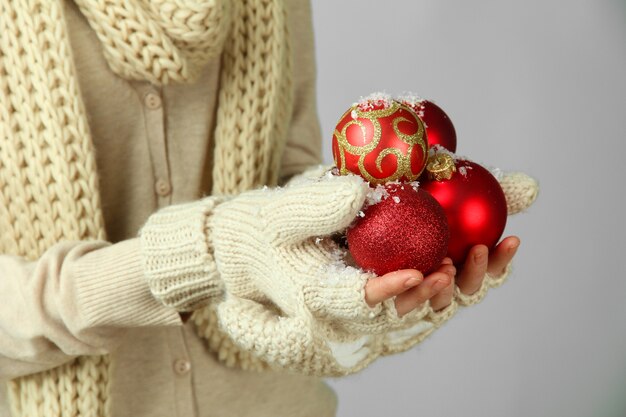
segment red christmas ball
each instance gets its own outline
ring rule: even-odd
[[[497,244],[505,228],[507,217],[507,206],[504,193],[498,181],[489,171],[478,164],[467,160],[455,159],[446,153],[436,153],[429,160],[426,173],[429,178],[420,182],[420,188],[428,192],[438,201],[445,211],[450,231],[450,240],[447,254],[457,265],[463,263],[471,247],[482,243],[491,249]]]
[[[341,175],[353,173],[361,176],[372,184],[382,184],[392,181],[415,181],[424,169],[428,155],[428,144],[426,140],[424,124],[408,107],[390,98],[383,96],[382,98],[368,99],[356,104],[346,111],[337,124],[333,135],[332,148],[335,163]]]
[[[445,212],[435,199],[426,192],[409,184],[392,183],[378,188],[383,194],[381,201],[365,208],[354,224],[347,231],[347,240],[349,249],[356,263],[362,268],[380,275],[401,269],[416,269],[425,274],[439,266],[445,256],[448,247],[449,233]]]
[[[457,143],[456,132],[451,120],[445,112],[438,106],[432,102],[418,97],[409,96],[401,99],[401,102],[411,108],[419,117],[424,123],[426,130],[427,139],[430,146],[437,145],[441,145],[451,152],[456,152]]]

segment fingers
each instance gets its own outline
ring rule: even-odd
[[[455,285],[455,271],[451,278],[450,284],[444,288],[436,294],[430,299],[430,305],[433,310],[436,311],[440,310],[448,306],[452,301],[454,295]]]
[[[497,245],[489,256],[489,259],[487,271],[491,276],[501,276],[505,271],[507,266],[515,255],[520,244],[520,239],[515,236],[509,236],[503,240]]]
[[[434,272],[424,278],[423,282],[416,287],[404,292],[396,297],[395,304],[397,313],[400,317],[426,302],[429,298],[432,303],[432,298],[448,287],[452,286],[452,291],[454,288],[452,284],[457,269],[451,263],[444,263]],[[447,295],[443,295],[436,300],[440,308],[450,303],[452,292],[450,292],[446,302]]]
[[[490,253],[488,249],[485,245],[476,245],[470,250],[456,283],[462,293],[469,295],[474,294],[481,286],[486,273],[488,273],[493,276],[498,276],[502,275],[515,254],[520,244],[519,238],[515,236],[509,236],[499,243]]]
[[[370,279],[365,286],[365,299],[368,305],[372,307],[381,302],[387,299],[400,294],[404,292],[408,289],[416,286],[423,281],[423,276],[419,271],[412,269],[406,269],[388,273],[382,276]]]
[[[318,181],[291,187],[280,190],[263,210],[262,216],[266,217],[268,224],[267,231],[278,245],[295,243],[314,236],[325,236],[347,227],[354,219],[361,209],[369,189],[367,183],[355,174],[346,176],[324,176]]]
[[[461,271],[457,277],[456,284],[463,293],[468,294],[472,294],[480,288],[488,267],[489,253],[487,246],[483,245],[475,245],[469,252]]]

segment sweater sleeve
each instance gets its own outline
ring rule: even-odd
[[[0,379],[10,379],[56,367],[77,356],[105,354],[113,350],[128,329],[132,327],[182,325],[179,314],[173,309],[164,306],[153,297],[143,276],[143,272],[138,239],[132,239],[115,244],[102,241],[78,242],[62,242],[53,246],[34,262],[8,255],[0,255]]]

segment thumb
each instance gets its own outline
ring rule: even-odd
[[[363,206],[369,188],[367,183],[360,177],[354,175],[342,176],[325,175],[319,180],[296,185],[282,190],[280,194],[264,208],[268,225],[267,232],[271,234],[271,238],[278,244],[289,244],[296,243],[311,237],[328,235],[343,229],[351,223]]]

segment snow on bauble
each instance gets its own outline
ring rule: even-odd
[[[425,126],[427,139],[430,146],[436,145],[440,145],[452,152],[456,152],[457,144],[456,132],[451,120],[442,108],[431,101],[424,99],[412,94],[408,94],[398,98],[398,100],[415,111],[418,116],[423,122]]]

